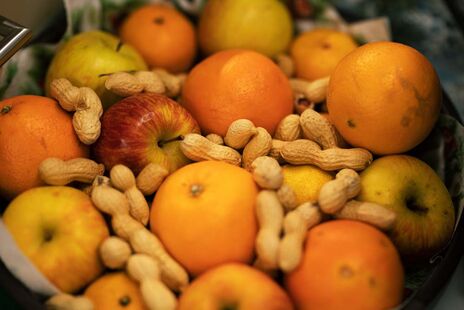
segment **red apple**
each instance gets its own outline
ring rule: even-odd
[[[151,93],[144,93],[128,97],[111,106],[103,115],[102,120],[101,136],[93,147],[94,157],[108,169],[117,164],[124,164],[137,174],[150,162],[159,163],[168,168],[172,172],[191,161],[183,155],[179,147],[182,136],[189,133],[199,133],[200,129],[197,123],[187,110],[173,100],[165,96]]]

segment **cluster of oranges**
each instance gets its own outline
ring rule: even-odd
[[[432,65],[417,51],[404,45],[388,42],[371,43],[360,47],[348,34],[329,29],[319,29],[302,34],[291,43],[289,53],[295,64],[296,77],[310,81],[330,76],[326,105],[330,121],[349,144],[368,149],[378,155],[405,152],[420,143],[429,133],[438,117],[440,98],[440,85]],[[234,261],[251,263],[257,227],[254,211],[257,188],[247,170],[210,163],[202,165],[191,164],[167,179],[156,195],[155,202],[157,208],[151,214],[151,225],[170,252],[194,275],[198,275],[232,255]],[[218,52],[195,65],[186,78],[180,102],[194,117],[205,134],[214,133],[224,136],[230,123],[237,119],[245,118],[273,133],[280,120],[294,111],[294,97],[288,78],[270,58],[254,51],[236,49]],[[401,269],[383,270],[387,264],[375,260],[382,256],[387,261],[396,257],[395,249],[389,247],[382,234],[367,226],[345,221],[333,221],[337,224],[321,225],[309,232],[305,246],[312,249],[298,270],[286,279],[286,286],[296,300],[331,300],[326,292],[354,292],[346,287],[358,289],[357,294],[339,299],[356,304],[358,298],[367,299],[370,306],[392,306],[402,294],[386,283],[358,282],[378,277],[390,283],[399,283],[403,276]],[[9,199],[30,188],[42,185],[37,172],[39,163],[50,156],[66,159],[89,156],[89,149],[79,142],[73,130],[71,117],[53,100],[42,97],[19,96],[0,102],[0,194]],[[174,8],[162,6],[146,6],[129,16],[120,28],[120,38],[137,49],[150,67],[160,67],[174,73],[186,72],[194,63],[197,56],[197,40],[194,26]],[[103,290],[112,286],[119,295],[139,296],[129,280],[112,274],[114,286],[105,282],[88,294],[98,299],[109,298]],[[284,171],[286,180],[295,188],[309,182],[325,182],[333,178],[328,172],[316,171],[320,176],[312,180],[305,180],[300,167],[286,167]],[[343,273],[343,264],[371,264],[370,275],[357,278]],[[184,186],[198,181],[205,190],[200,200],[187,196]],[[340,270],[341,274],[328,278],[315,277],[313,282],[308,283],[303,273],[330,274]],[[215,245],[216,253],[205,253],[196,250],[202,242]],[[315,194],[298,190],[301,201]],[[348,262],[338,258],[343,251],[354,261]],[[212,172],[222,169],[220,177]],[[354,253],[365,253],[360,259]],[[351,238],[345,238],[349,229]],[[395,66],[383,66],[393,62]]]

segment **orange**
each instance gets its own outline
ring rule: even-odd
[[[105,310],[110,309],[115,310],[119,309],[124,310],[144,310],[148,308],[145,305],[140,291],[139,284],[130,278],[126,273],[120,272],[116,272],[110,273],[104,275],[88,286],[84,293],[84,296],[90,299],[94,306],[94,310]]]
[[[441,103],[441,89],[439,79],[431,63],[419,52],[411,47],[402,44],[391,42],[377,42],[363,45],[348,55],[339,63],[331,76],[328,89],[327,106],[331,121],[346,141],[354,146],[366,148],[377,154],[391,154],[407,152],[425,139],[432,129],[439,115]]]
[[[404,281],[404,273],[398,253],[393,244],[387,236],[379,230],[365,223],[349,220],[334,220],[316,226],[307,233],[302,261],[298,268],[285,276],[285,284],[298,309],[389,309],[401,303]]]
[[[197,121],[204,133],[214,133],[224,136],[231,122],[241,118],[250,119],[256,126],[265,127],[272,135],[280,120],[293,111],[293,95],[288,79],[276,64],[269,58],[256,52],[247,50],[226,50],[214,54],[195,66],[188,75],[182,92],[182,103]]]
[[[47,97],[28,95],[21,95],[0,101],[0,194],[9,199],[26,190],[43,184],[38,175],[38,166],[45,159],[49,157],[57,157],[65,160],[80,157],[88,157],[88,148],[79,141],[73,129],[71,116],[62,109],[57,102]]]
[[[244,169],[227,163],[215,161],[203,161],[184,166],[169,176],[160,187],[154,199],[151,210],[150,219],[151,230],[157,235],[171,255],[179,262],[193,275],[197,275],[212,267],[229,262],[239,262],[248,263],[252,260],[254,253],[254,245],[257,232],[257,221],[255,213],[255,202],[257,194],[257,188],[250,173]]]
[[[183,292],[179,299],[178,310],[200,309],[205,310],[228,309],[253,310],[257,309],[276,310],[292,310],[293,306],[286,292],[275,282],[267,275],[262,272],[247,265],[235,263],[228,263],[209,270],[194,280]]]
[[[333,71],[340,60],[346,55],[356,48],[357,44],[350,35],[333,29],[318,28],[300,34],[293,42],[290,49],[291,56],[295,63],[296,77],[309,80],[313,80],[329,76]]]
[[[176,9],[166,5],[144,5],[133,12],[125,19],[120,28],[120,36],[122,40],[135,48],[139,52],[150,67],[156,67],[163,68],[174,73],[178,73],[187,70],[192,64],[196,54],[197,46],[195,31],[194,27],[190,21]]]

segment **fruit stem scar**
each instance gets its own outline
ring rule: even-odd
[[[161,25],[164,23],[164,18],[162,17],[157,17],[152,21],[156,24]]]
[[[4,115],[5,114],[6,114],[11,111],[12,107],[9,105],[4,106],[1,110],[0,113]]]
[[[348,266],[344,265],[340,267],[339,272],[341,276],[345,278],[349,278],[353,276],[354,275],[354,271]]]
[[[124,296],[119,299],[119,304],[124,307],[128,306],[131,302],[131,300],[129,296]]]
[[[356,125],[354,121],[355,120],[349,119],[348,118],[347,123],[350,128],[355,128],[356,126]]]
[[[51,229],[45,229],[44,232],[44,242],[48,242],[52,240],[53,238],[54,231]]]
[[[224,303],[220,308],[220,310],[235,310],[239,309],[239,308],[237,303],[227,302],[228,303]]]
[[[191,184],[190,191],[193,197],[197,197],[198,196],[202,193],[204,188],[203,187],[202,185],[198,184],[193,184],[192,186]]]

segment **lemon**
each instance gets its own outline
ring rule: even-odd
[[[315,166],[309,165],[295,166],[287,165],[283,167],[284,182],[292,188],[295,193],[297,199],[297,203],[300,204],[304,202],[317,202],[320,189],[325,183],[333,179],[333,176],[329,173]]]

